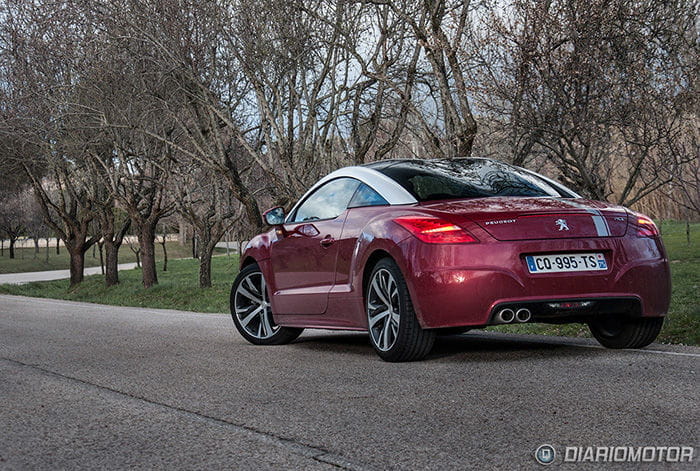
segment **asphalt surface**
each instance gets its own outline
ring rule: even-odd
[[[237,336],[229,316],[107,306],[0,295],[0,469],[115,469],[138,468],[213,469],[436,469],[541,469],[532,456],[539,445],[549,443],[561,454],[551,467],[573,469],[697,469],[700,423],[699,348],[658,345],[639,351],[609,351],[587,340],[475,332],[441,339],[427,361],[395,365],[379,361],[363,334],[309,331],[293,344],[279,347],[255,347]],[[682,446],[694,446],[694,463],[598,464],[562,464],[564,446]]]

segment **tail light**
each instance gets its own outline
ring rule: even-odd
[[[447,244],[466,243],[478,243],[477,239],[464,229],[451,223],[438,218],[430,217],[406,217],[393,220],[406,229],[423,242],[430,243],[443,243]]]
[[[632,214],[636,218],[637,234],[638,237],[655,237],[659,236],[659,231],[657,227],[653,221],[649,217],[639,214]]]

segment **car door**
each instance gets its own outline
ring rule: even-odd
[[[322,314],[326,311],[329,292],[335,281],[336,265],[340,238],[345,220],[347,207],[360,184],[358,180],[343,177],[329,181],[315,191],[297,206],[284,225],[282,233],[272,245],[270,252],[272,271],[274,279],[273,305],[276,315]]]

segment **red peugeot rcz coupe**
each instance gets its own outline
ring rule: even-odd
[[[668,260],[656,226],[648,217],[616,205],[584,199],[565,187],[539,174],[489,159],[465,158],[444,160],[392,160],[339,169],[317,182],[286,215],[281,206],[267,211],[263,217],[272,229],[251,239],[241,257],[241,270],[233,285],[230,298],[231,313],[237,329],[250,343],[268,345],[291,342],[306,328],[368,330],[371,343],[381,358],[390,362],[421,359],[430,351],[436,335],[492,325],[534,322],[557,323],[585,322],[601,345],[612,348],[638,348],[650,344],[658,335],[671,298]]]

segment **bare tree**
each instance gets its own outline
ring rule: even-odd
[[[15,259],[15,244],[18,238],[25,234],[27,217],[24,210],[23,199],[23,195],[15,190],[8,191],[3,189],[0,193],[0,230],[3,234],[3,238],[6,237],[9,239],[9,259]]]
[[[553,164],[565,181],[584,194],[597,199],[611,198],[623,204],[633,204],[671,181],[664,169],[674,165],[670,143],[675,142],[682,119],[676,98],[685,91],[676,58],[680,50],[688,46],[685,39],[693,24],[690,4],[678,5],[656,0],[577,1],[573,2],[514,0],[503,10],[489,10],[482,15],[483,27],[470,38],[469,50],[480,52],[479,60],[471,59],[474,73],[470,74],[479,98],[479,106],[496,122],[500,122],[510,143],[512,160],[521,165],[540,154]]]
[[[215,246],[233,225],[240,222],[243,214],[243,208],[238,201],[230,197],[227,191],[227,185],[223,177],[206,168],[197,168],[191,165],[183,165],[174,182],[178,212],[194,229],[199,246],[198,254],[199,262],[199,285],[203,288],[211,287],[211,261]]]

